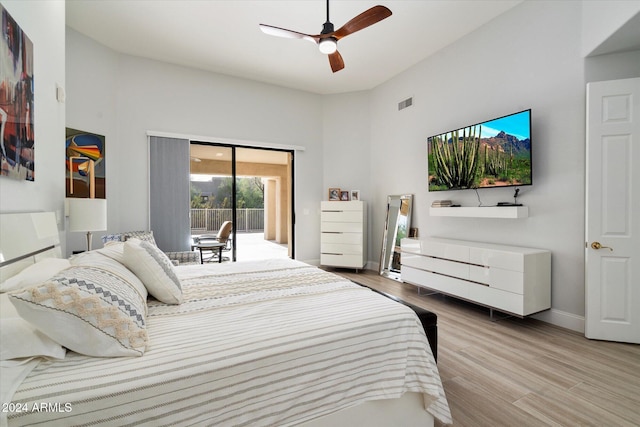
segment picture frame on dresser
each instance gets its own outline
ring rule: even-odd
[[[340,201],[341,192],[340,188],[329,188],[328,191],[328,200],[331,201]]]
[[[340,200],[343,201],[350,201],[350,192],[347,190],[341,190],[340,193]]]

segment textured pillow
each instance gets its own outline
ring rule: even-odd
[[[131,231],[129,232],[123,233],[123,241],[127,241],[132,239],[136,239],[141,241],[145,241],[150,243],[157,247],[157,244],[153,235],[153,231]]]
[[[173,264],[166,255],[156,246],[148,242],[135,239],[130,239],[124,243],[124,263],[130,270],[134,272],[146,287],[149,293],[157,299],[162,302],[170,304],[180,304],[182,301],[182,291],[180,282],[176,275]]]
[[[107,270],[119,276],[127,282],[131,284],[145,301],[148,295],[146,287],[136,275],[124,265],[124,258],[123,249],[124,243],[108,245],[108,247],[98,250],[81,253],[71,258],[71,265],[76,266],[91,266]]]
[[[123,237],[122,233],[117,233],[119,234],[112,234],[102,235],[101,239],[104,245],[110,242],[119,242],[123,241]]]
[[[65,347],[78,353],[96,357],[140,356],[145,352],[147,343],[146,320],[146,299],[136,285],[129,282],[121,275],[106,269],[92,266],[76,265],[63,271],[49,280],[26,289],[10,293],[9,298],[22,318],[29,322],[42,332]]]
[[[58,343],[54,341],[36,329],[28,322],[21,318],[9,300],[8,294],[1,294],[0,299],[0,360],[6,360],[18,358],[43,357],[57,358],[61,359],[65,357],[66,350]]]
[[[0,292],[7,292],[20,289],[34,285],[48,279],[62,270],[70,266],[70,260],[58,258],[45,258],[26,268],[16,275],[8,279],[0,284]]]

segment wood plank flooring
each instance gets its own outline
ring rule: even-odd
[[[397,296],[404,300],[434,312],[438,315],[438,367],[456,427],[505,426],[640,426],[640,345],[588,340],[581,334],[532,319],[506,318],[492,322],[486,308],[441,295],[419,295],[416,287],[382,277],[371,271],[357,273],[347,270],[330,270],[354,281]]]

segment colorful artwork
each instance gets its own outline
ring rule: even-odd
[[[34,87],[33,64],[33,44],[4,7],[0,3],[1,26],[0,51],[0,175],[16,179],[34,181]]]
[[[79,198],[106,198],[104,150],[105,146],[105,137],[100,135],[78,130],[67,128],[65,145],[66,159],[66,197]]]

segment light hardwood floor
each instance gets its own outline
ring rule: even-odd
[[[404,300],[438,314],[438,367],[456,427],[505,426],[640,426],[640,345],[588,340],[581,334],[532,319],[506,318],[491,322],[488,309],[441,295],[418,295],[417,287],[381,277],[372,271],[356,272],[338,269],[332,271],[354,281],[397,296]]]

